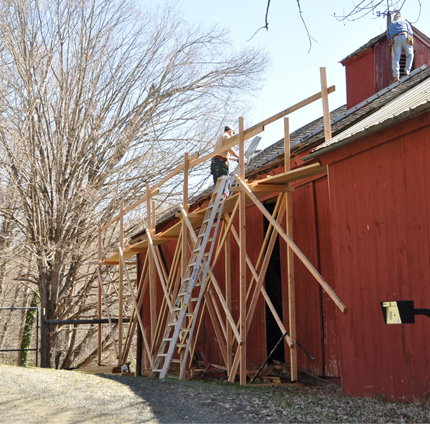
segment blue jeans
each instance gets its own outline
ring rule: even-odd
[[[403,34],[398,36],[394,37],[393,41],[392,58],[392,68],[394,77],[400,77],[400,58],[403,49],[406,55],[406,62],[405,71],[410,72],[414,56],[413,46],[409,45],[408,40],[408,35]]]
[[[214,187],[216,184],[217,180],[220,176],[227,175],[229,171],[229,167],[228,162],[215,157],[211,159],[211,173],[213,177]]]

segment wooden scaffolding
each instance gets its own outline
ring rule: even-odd
[[[243,118],[239,118],[238,133],[229,139],[229,144],[203,157],[185,154],[184,162],[155,186],[146,186],[146,196],[126,208],[122,203],[120,213],[103,227],[99,228],[98,270],[99,280],[99,318],[102,318],[102,303],[108,304],[102,278],[102,266],[119,266],[119,311],[123,311],[123,288],[126,283],[132,293],[133,311],[125,338],[123,318],[119,313],[117,338],[111,323],[110,329],[119,366],[125,363],[129,352],[133,335],[139,327],[143,347],[150,364],[153,375],[160,360],[160,346],[172,339],[166,337],[167,326],[175,327],[176,321],[172,317],[181,295],[181,284],[186,278],[187,269],[192,270],[193,247],[199,242],[196,230],[201,229],[211,203],[198,207],[191,212],[188,203],[188,174],[190,169],[235,146],[239,146],[239,171],[234,177],[234,184],[224,198],[218,235],[211,241],[213,252],[202,281],[198,285],[204,289],[194,289],[193,295],[201,301],[200,308],[188,306],[184,319],[186,323],[180,331],[191,333],[189,340],[184,336],[175,342],[175,356],[170,357],[165,369],[169,368],[171,362],[185,362],[184,370],[191,366],[203,316],[209,314],[230,381],[234,381],[239,371],[240,384],[246,384],[247,336],[259,297],[263,296],[281,331],[290,350],[291,380],[297,381],[297,354],[294,277],[294,256],[298,257],[342,312],[346,312],[346,307],[329,285],[293,241],[293,182],[328,172],[326,168],[317,163],[290,170],[290,144],[289,123],[287,115],[321,98],[323,106],[325,140],[331,139],[331,135],[328,94],[334,92],[334,86],[327,87],[325,68],[320,68],[322,91],[245,130]],[[284,172],[278,175],[248,182],[245,178],[245,141],[261,133],[268,124],[284,118]],[[288,247],[288,294],[289,316],[288,331],[275,309],[264,287],[265,276],[275,243],[278,236],[284,240]],[[180,206],[179,221],[163,232],[156,232],[155,202],[153,198],[171,178],[183,172],[183,198]],[[256,263],[252,263],[246,251],[247,228],[245,208],[251,203],[257,207],[269,223]],[[124,215],[145,201],[147,212],[145,233],[138,243],[124,245]],[[231,235],[239,247],[239,289],[240,293],[239,320],[235,321],[232,314],[230,249]],[[102,232],[119,221],[120,233],[118,251],[103,260],[102,241]],[[176,240],[176,249],[170,270],[166,269],[162,261],[159,245]],[[128,267],[137,265],[130,259],[141,252],[145,254],[136,291],[129,276]],[[225,260],[223,291],[213,272],[223,251]],[[271,193],[276,194],[276,204],[271,214],[259,200]],[[141,312],[143,308],[149,309],[150,325],[150,334],[146,334]],[[157,292],[160,288],[163,293],[163,302],[157,310]],[[99,347],[98,362],[101,363],[101,328],[99,325]],[[239,227],[235,228],[233,221],[238,214]],[[183,302],[177,310],[186,309]],[[113,320],[107,308],[108,320]],[[251,278],[247,282],[247,269]]]

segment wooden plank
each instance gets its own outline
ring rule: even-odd
[[[253,136],[258,134],[264,130],[264,127],[272,123],[313,102],[322,98],[322,93],[320,92],[313,95],[278,113],[251,127],[244,131],[244,136],[246,140]],[[213,156],[218,155],[226,151],[230,148],[235,147],[239,142],[239,133],[231,137],[228,144],[221,148],[193,162],[192,166],[196,166],[200,164],[209,160]],[[327,89],[328,94],[335,92],[335,86],[332,86]]]
[[[248,196],[272,224],[278,233],[287,243],[313,276],[329,295],[331,299],[335,302],[338,307],[342,312],[346,312],[346,307],[336,294],[300,250],[284,231],[280,225],[276,222],[268,211],[264,207],[248,188],[241,178],[236,176],[236,180],[241,186],[245,188],[245,191]]]
[[[262,184],[286,184],[306,178],[323,174],[327,174],[327,166],[322,166],[318,163],[313,164],[309,165],[303,167],[294,169],[284,173],[269,177],[259,180],[253,181],[248,184],[249,189]]]
[[[184,278],[188,265],[190,255],[187,246],[188,230],[186,222],[182,218],[181,214],[182,224],[182,245],[181,268],[181,277]],[[184,174],[183,197],[182,208],[187,214],[189,210],[188,199],[188,180],[189,168],[188,153],[186,153],[184,160]]]
[[[294,267],[294,251],[287,245],[287,256],[288,278],[288,301],[289,309],[288,307],[289,319],[289,333],[293,344],[290,348],[291,381],[297,381],[298,377],[297,350],[296,319],[296,299],[295,290]],[[293,195],[289,192],[286,197],[286,231],[291,240],[293,240]]]
[[[137,312],[136,316],[138,320],[145,346],[151,366],[151,368],[153,367],[153,363],[152,358],[150,354],[150,349],[149,344],[146,337],[146,333],[143,324],[142,318],[139,312],[138,314]],[[132,297],[133,304],[136,311],[139,311],[140,308],[139,308],[133,288],[131,284],[131,281],[128,272],[127,267],[124,265],[126,276],[129,286]],[[120,256],[122,260],[123,264],[125,262],[124,258],[122,254],[122,250],[120,247]]]
[[[240,356],[240,385],[246,385],[246,375],[247,365],[246,361],[247,357],[247,337],[246,314],[247,307],[246,302],[246,270],[247,268],[246,259],[246,196],[245,192],[239,192],[239,225],[240,247],[239,257],[240,287],[239,313],[240,319],[239,327],[242,344],[239,348]],[[244,145],[245,140],[244,127],[244,122],[243,117],[239,117],[239,175],[243,180],[245,177],[245,171],[244,154],[245,150]]]
[[[258,284],[259,281],[264,282],[267,267],[264,260],[263,263],[262,270],[259,276],[248,255],[246,257],[247,265],[257,283],[258,290],[260,291],[264,298],[267,305],[271,311],[283,335],[287,332],[285,327],[263,285],[264,284]],[[273,251],[274,243],[268,248],[266,253],[265,258],[267,258],[267,266]],[[249,332],[252,318],[248,312],[247,319],[247,332]],[[240,245],[240,239],[233,226],[232,233],[238,244]],[[288,334],[286,337],[287,342],[291,347],[292,342]],[[252,310],[252,316],[255,308],[258,298],[258,291],[255,300],[255,304]],[[251,309],[251,305],[248,310],[250,313]],[[273,239],[276,240],[276,237]]]
[[[124,270],[122,261],[120,261],[119,266],[119,296],[118,317],[119,321],[118,326],[118,366],[121,366],[123,337],[123,315],[122,317],[123,309],[123,274]],[[124,202],[121,202],[120,207],[120,238],[119,249],[124,249]]]
[[[224,246],[225,270],[225,290],[226,306],[230,312],[232,307],[231,282],[232,282],[231,275],[231,244],[230,237],[227,236]],[[232,328],[229,322],[228,317],[226,317],[226,329],[227,333],[226,342],[227,343],[226,350],[226,360],[227,374],[230,375],[231,368],[232,364],[232,351],[233,347],[232,338]],[[224,226],[226,230],[226,225],[224,220]]]
[[[330,114],[328,98],[327,80],[326,73],[326,68],[322,67],[320,68],[321,86],[322,99],[323,109],[323,115],[324,129],[325,141],[332,139]]]
[[[147,233],[149,245],[150,246],[151,256],[155,264],[161,284],[162,286],[166,301],[171,312],[173,308],[172,306],[170,297],[167,288],[165,277],[162,271],[161,266],[158,260],[158,257],[154,248],[149,230]]]
[[[112,319],[110,313],[106,294],[103,285],[103,281],[100,267],[97,268],[97,269],[99,280],[99,284],[101,288],[106,309],[108,317],[110,330],[115,352],[117,359],[119,359],[119,354],[115,337],[115,334],[112,323]]]
[[[124,208],[124,213],[126,213],[147,200],[146,196],[145,196],[125,209]],[[119,214],[116,216],[104,226],[100,228],[102,231],[106,230],[109,226],[116,222],[120,220],[121,215]],[[159,189],[153,189],[151,193],[151,195],[155,195],[159,193]]]
[[[263,192],[267,193],[288,192],[292,192],[295,190],[290,186],[282,184],[269,184],[263,183],[257,185],[251,186],[249,187],[252,192]],[[240,192],[241,188],[237,186],[231,188],[230,192]]]
[[[290,347],[290,364],[291,370],[290,374],[292,382],[297,381],[298,377],[297,352],[296,321],[296,311],[295,307],[296,303],[294,272],[294,254],[290,247],[287,246],[288,290],[289,333],[292,344]],[[291,155],[290,150],[291,145],[290,140],[289,122],[288,118],[284,118],[284,156],[285,172],[289,172],[291,168],[290,165],[290,159]],[[286,206],[286,231],[288,236],[293,240],[293,198],[292,193],[288,193],[285,198]],[[325,93],[323,93],[323,99]]]
[[[98,365],[102,364],[102,329],[101,324],[98,324]],[[102,244],[101,233],[102,231],[100,227],[98,230],[98,259],[99,263],[98,266],[101,274],[101,266],[100,262],[102,261]],[[99,280],[98,289],[98,318],[101,319],[102,317],[102,300],[101,283]]]
[[[155,335],[157,320],[157,291],[156,280],[155,259],[153,256],[152,252],[148,249],[149,271],[149,302],[150,316],[151,338],[151,343],[153,348],[155,339]],[[152,211],[151,192],[149,184],[146,184],[147,200],[147,227],[146,232],[152,234]]]
[[[219,325],[214,308],[213,309],[212,301],[208,293],[206,293],[204,297],[205,301],[211,320],[217,339],[218,343],[224,362],[225,365],[227,361],[226,354],[226,349],[224,344],[223,343],[222,332]]]

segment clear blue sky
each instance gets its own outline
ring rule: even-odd
[[[352,2],[348,0],[301,0],[300,5],[309,31],[314,40],[309,54],[309,41],[299,14],[296,0],[271,0],[268,19],[269,30],[261,30],[249,41],[256,30],[264,25],[267,0],[181,0],[177,5],[183,16],[188,22],[203,22],[209,26],[216,24],[230,29],[233,42],[237,48],[248,46],[263,46],[268,52],[272,62],[264,89],[249,101],[253,104],[252,122],[245,122],[246,128],[298,102],[320,90],[320,67],[326,67],[328,84],[336,86],[336,92],[328,96],[331,110],[346,103],[344,67],[338,62],[374,37],[386,30],[386,18],[370,15],[353,22],[339,22],[332,15],[338,15],[351,10]],[[428,0],[421,0],[422,5],[421,14],[418,21],[419,0],[407,0],[401,14],[423,32],[430,36],[430,4]],[[290,127],[292,131],[322,115],[321,101],[312,106],[308,106],[290,116]],[[262,147],[267,147],[283,137],[282,123],[269,125],[262,135]],[[149,3],[160,3],[155,0],[150,0]],[[237,121],[231,123],[237,126]]]

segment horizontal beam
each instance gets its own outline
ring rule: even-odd
[[[271,193],[282,192],[294,192],[294,188],[291,187],[287,185],[281,184],[260,184],[262,185],[251,186],[249,187],[252,192],[267,192]],[[238,186],[234,187],[233,186],[230,190],[231,192],[235,192],[244,191]]]
[[[276,114],[253,126],[249,128],[244,131],[244,139],[247,140],[253,136],[258,134],[264,131],[265,126],[270,124],[313,102],[322,98],[322,94],[323,93],[319,92],[288,108]],[[205,156],[195,161],[191,166],[195,166],[208,160],[212,157],[220,154],[237,145],[239,141],[239,134],[235,134],[229,139],[229,143]],[[327,89],[328,94],[335,92],[335,86],[332,86]]]
[[[109,323],[109,319],[67,319],[63,320],[59,319],[48,319],[44,320],[45,324],[50,325],[78,325],[99,324],[105,324]],[[114,318],[110,320],[113,323],[118,323],[120,319],[116,318]],[[122,321],[125,322],[130,322],[130,318],[123,318]]]
[[[237,174],[236,176],[236,180],[244,190],[248,196],[257,207],[269,221],[277,232],[301,261],[334,302],[340,310],[344,313],[346,312],[346,307],[342,301],[315,268],[309,260],[301,251],[293,241],[285,232],[281,226],[254,195]]]

